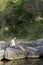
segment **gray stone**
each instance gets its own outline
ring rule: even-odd
[[[38,49],[31,47],[29,47],[26,49],[27,53],[27,58],[38,58],[39,57],[38,50]]]
[[[34,47],[34,48],[38,46],[43,46],[43,39],[38,39],[35,41],[31,41],[27,43],[28,42],[23,42],[19,44],[25,48],[30,47]]]
[[[0,49],[4,49],[10,46],[9,42],[1,41],[0,42]]]
[[[37,47],[39,55],[39,56],[43,56],[43,46],[39,46]]]
[[[0,60],[2,60],[4,56],[4,50],[0,50]]]
[[[39,39],[36,40],[36,41],[38,45],[39,46],[43,46],[43,38]]]
[[[37,47],[38,46],[36,41],[30,41],[32,42],[25,43],[23,42],[19,44],[25,48],[30,47]]]
[[[5,54],[5,58],[11,60],[17,59],[21,59],[26,57],[26,53],[23,51],[19,49],[10,48],[6,48]]]
[[[36,41],[37,46],[43,46],[43,43],[40,41]]]
[[[35,41],[43,42],[43,38],[39,39],[38,39]]]

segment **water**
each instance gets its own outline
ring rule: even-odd
[[[24,60],[20,60],[8,61],[0,61],[0,65],[43,65],[43,59],[22,59]]]

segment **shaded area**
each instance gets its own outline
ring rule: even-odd
[[[10,61],[6,62],[8,61],[0,61],[0,65],[43,65],[43,59],[26,59],[28,60],[23,59],[22,60],[18,60]]]
[[[0,40],[8,40],[15,36],[20,39],[23,39],[34,40],[38,38],[43,38],[43,1],[41,0],[14,0],[16,1],[12,0],[1,0],[3,1],[0,0],[1,1],[0,4],[1,8],[0,6]]]

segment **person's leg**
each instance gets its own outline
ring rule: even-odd
[[[26,50],[22,47],[24,46],[19,45],[17,46],[23,51],[24,51]]]

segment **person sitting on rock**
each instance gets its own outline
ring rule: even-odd
[[[16,37],[14,37],[11,41],[10,47],[15,48],[16,48]]]
[[[23,51],[25,51],[25,50],[21,45],[17,44],[16,43],[16,37],[15,37],[11,40],[11,44],[10,47],[13,48],[19,48]]]

